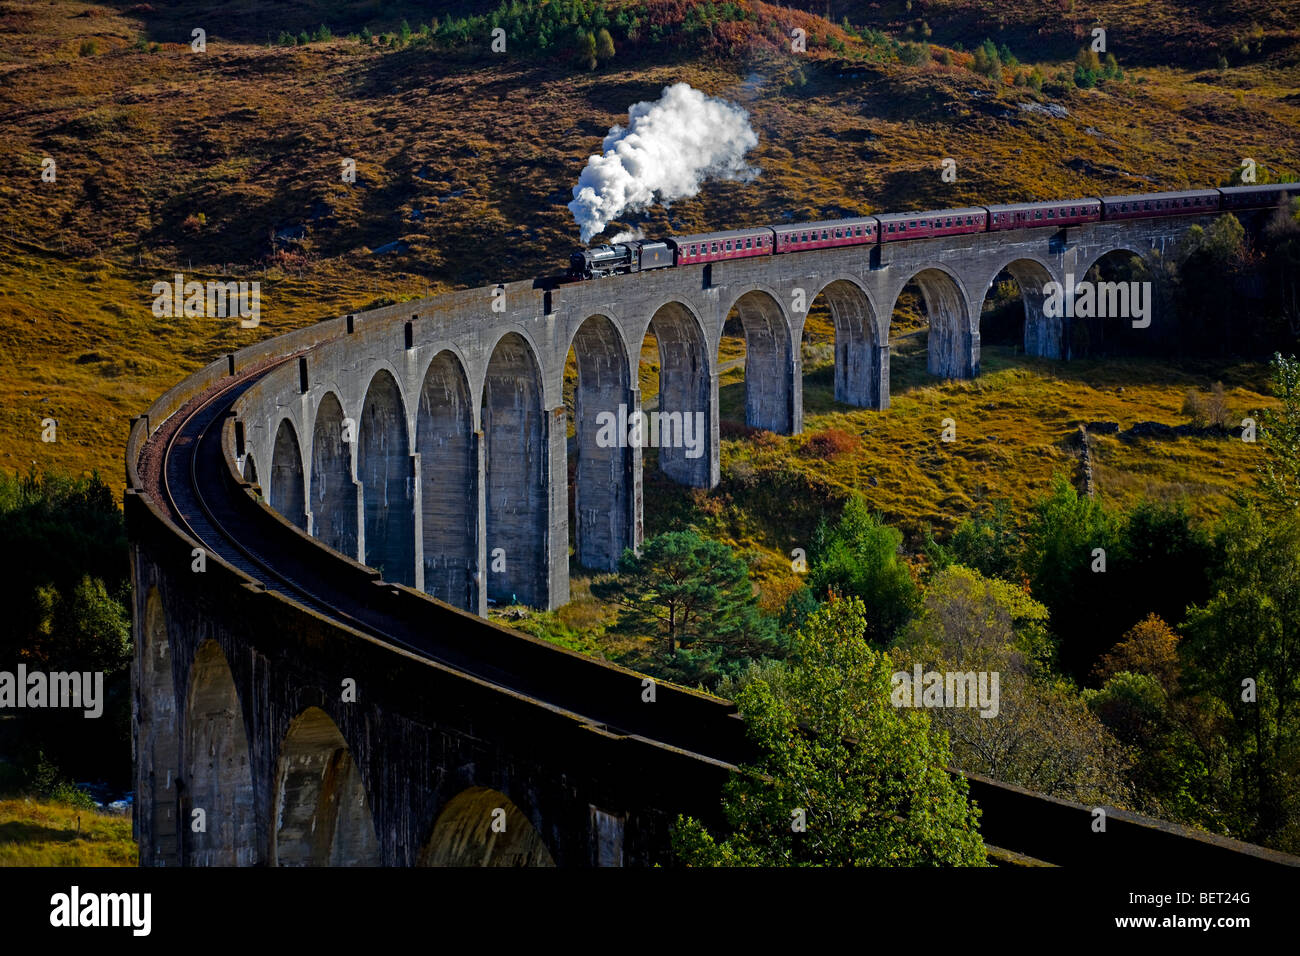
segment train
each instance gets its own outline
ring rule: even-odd
[[[1138,194],[968,207],[920,212],[886,213],[834,220],[769,226],[656,239],[638,239],[574,251],[569,260],[568,279],[585,279],[758,256],[775,255],[844,246],[865,245],[963,234],[1046,227],[1067,227],[1085,223],[1204,214],[1270,208],[1300,195],[1300,182]]]

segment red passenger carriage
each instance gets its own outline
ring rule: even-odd
[[[985,232],[987,216],[986,210],[980,207],[965,207],[961,208],[919,212],[881,214],[874,217],[879,224],[881,242],[937,237],[960,234]]]

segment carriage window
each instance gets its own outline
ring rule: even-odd
[[[717,253],[719,249],[720,244],[717,242],[713,242],[711,245],[711,251]]]
[[[1050,210],[1050,208],[1047,212],[1047,218],[1051,219],[1055,218],[1055,210]]]
[[[828,234],[828,230],[822,230],[821,234],[821,238],[824,240],[829,238]]]
[[[888,232],[893,234],[896,230],[895,229],[895,224],[891,223],[890,223],[888,227]]]

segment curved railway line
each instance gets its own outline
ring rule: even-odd
[[[262,533],[266,522],[280,521],[266,506],[232,498],[245,492],[232,488],[232,473],[222,447],[221,431],[237,398],[268,371],[295,358],[255,366],[193,398],[167,420],[147,442],[142,458],[158,462],[142,474],[146,488],[156,494],[174,524],[210,557],[215,556],[267,590],[276,590],[345,628],[505,692],[528,697],[532,703],[617,736],[639,737],[694,752],[703,739],[716,743],[700,756],[732,764],[748,753],[738,719],[728,720],[713,733],[684,735],[680,721],[657,719],[681,701],[682,693],[660,688],[656,707],[645,707],[640,697],[642,675],[559,649],[522,634],[511,634],[516,640],[535,643],[542,653],[572,657],[578,673],[566,681],[541,680],[539,674],[504,668],[468,651],[462,641],[453,640],[455,626],[482,621],[419,592],[408,591],[436,608],[448,628],[444,633],[422,633],[414,623],[381,608],[376,594],[338,587],[337,580],[322,572],[319,552],[325,549],[299,529],[290,529],[302,538],[300,550]],[[635,681],[635,696],[621,689],[602,693],[592,685],[591,665],[608,672],[623,687]],[[684,692],[687,701],[700,702],[703,695]],[[326,552],[334,560],[354,565],[342,555]],[[260,512],[261,523],[250,516],[250,505]],[[375,580],[384,589],[399,587]]]

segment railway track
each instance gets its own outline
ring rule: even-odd
[[[377,590],[368,594],[359,589],[339,589],[336,581],[327,580],[320,567],[321,557],[306,540],[299,549],[272,542],[248,516],[248,504],[231,500],[233,492],[223,472],[222,426],[239,397],[265,373],[295,358],[291,357],[245,371],[185,405],[149,441],[162,443],[162,452],[146,485],[155,490],[172,521],[208,555],[214,555],[271,591],[278,592],[335,622],[387,646],[407,652],[507,692],[528,697],[533,703],[620,736],[635,736],[696,752],[699,742],[672,722],[655,719],[662,708],[645,708],[636,694],[635,706],[601,706],[602,696],[585,687],[545,685],[536,675],[502,667],[424,631],[375,605],[379,584],[369,584]],[[730,763],[740,755],[729,746],[724,751],[702,755]],[[447,626],[459,624],[463,613],[446,606]]]

